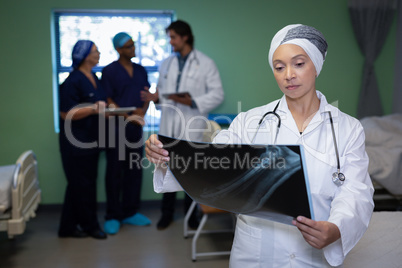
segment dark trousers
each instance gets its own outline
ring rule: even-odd
[[[65,198],[62,211],[59,229],[59,234],[68,234],[74,231],[78,225],[85,231],[93,230],[99,227],[97,216],[96,185],[99,153],[94,153],[83,155],[73,155],[65,152],[61,152],[63,168],[67,179],[67,186],[65,194]]]
[[[176,192],[173,192],[169,193],[164,193],[163,195],[161,208],[162,212],[162,216],[173,217],[175,208],[176,200]],[[184,214],[186,214],[193,200],[186,194],[185,193],[184,202]],[[196,215],[196,208],[192,214],[192,215]]]
[[[119,140],[119,131],[116,129],[116,136],[115,145],[106,149],[106,158],[107,162],[105,182],[106,186],[107,208],[105,217],[107,221],[111,219],[121,220],[134,215],[139,210],[140,204],[140,198],[142,182],[142,171],[143,145],[138,148],[131,148],[128,146],[124,146],[124,150],[119,144],[123,141]],[[142,128],[131,124],[126,125],[125,136],[126,140],[132,143],[139,142],[142,136]],[[120,160],[123,156],[124,160]]]

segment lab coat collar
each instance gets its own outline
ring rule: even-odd
[[[326,118],[326,116],[322,114],[324,114],[329,111],[331,112],[332,116],[334,119],[338,117],[339,113],[339,109],[328,103],[326,97],[319,91],[315,91],[317,92],[317,96],[320,100],[320,104],[319,111],[320,116]]]
[[[325,122],[329,124],[330,124],[329,115],[328,111],[329,112],[331,112],[332,119],[334,123],[338,123],[339,110],[335,107],[328,103],[326,97],[319,91],[317,91],[317,96],[320,100],[320,105],[319,110],[312,119],[309,124],[304,133],[308,133],[312,131],[322,123]]]
[[[180,53],[176,52],[175,52],[171,54],[170,59],[177,67],[178,69],[178,65],[179,57],[181,57]],[[198,53],[198,51],[194,48],[193,48],[188,55],[184,56],[188,58],[186,58],[186,62],[190,61],[188,60],[192,60],[196,59],[196,53]],[[170,68],[172,66],[169,66],[169,70]]]
[[[189,57],[192,51],[190,51],[190,53],[185,56],[180,56],[182,55],[178,52],[176,52],[176,55],[179,61],[182,60],[185,62]]]
[[[190,60],[194,60],[196,57],[196,55],[195,55],[197,52],[195,48],[193,48],[187,56],[188,56],[187,60],[192,59]]]
[[[308,127],[306,129],[305,134],[313,130],[325,120],[327,120],[329,117],[327,112],[330,111],[334,122],[338,121],[339,110],[327,102],[326,98],[320,91],[316,90],[317,97],[320,99],[320,106],[318,111],[310,122]],[[296,133],[299,133],[298,129],[291,113],[288,107],[285,94],[283,95],[280,101],[277,111],[278,114],[281,118],[282,124],[292,130]]]
[[[319,110],[316,114],[311,121],[309,125],[311,125],[310,128],[314,128],[317,124],[318,125],[324,121],[329,121],[329,113],[327,112],[331,112],[331,115],[334,122],[338,122],[339,111],[340,110],[328,103],[326,98],[321,92],[317,91],[317,95],[320,100],[320,105]]]

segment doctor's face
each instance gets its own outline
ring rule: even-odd
[[[94,44],[91,49],[89,54],[88,55],[85,59],[84,61],[88,62],[91,66],[96,66],[99,62],[100,56],[100,52],[98,50],[97,46]]]
[[[187,36],[181,36],[177,34],[174,30],[170,30],[168,31],[168,35],[170,38],[170,43],[172,46],[175,52],[179,52],[180,53],[185,47],[187,45],[186,42],[188,38]]]
[[[315,81],[317,73],[313,63],[305,51],[299,46],[291,44],[285,44],[279,46],[273,55],[273,63],[274,75],[278,85],[282,92],[288,97],[294,99],[300,99],[304,96],[312,94],[315,94]]]
[[[118,48],[117,47],[118,54],[119,52],[120,57],[124,57],[125,58],[130,59],[134,57],[135,57],[135,45],[133,40],[131,39],[127,41],[122,47]]]

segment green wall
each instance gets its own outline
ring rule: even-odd
[[[12,1],[0,0],[0,101],[1,105],[0,122],[0,165],[12,164],[23,150],[32,149],[38,157],[40,183],[43,194],[43,204],[61,203],[64,195],[65,181],[58,149],[57,135],[54,131],[52,104],[51,9],[70,8],[97,9],[167,9],[174,10],[178,18],[188,21],[192,26],[196,40],[196,47],[214,59],[220,71],[226,95],[225,102],[214,112],[225,113],[238,113],[238,101],[242,111],[261,105],[281,96],[281,92],[277,87],[267,61],[267,54],[271,38],[279,29],[288,24],[301,23],[314,26],[323,32],[329,43],[328,56],[322,72],[317,81],[317,88],[325,94],[330,102],[337,101],[341,110],[354,116],[356,112],[362,72],[363,57],[358,48],[351,25],[346,0],[331,1],[327,0],[264,0],[233,0],[229,1],[209,0],[198,1],[188,0],[107,1],[103,0],[46,0],[30,1],[26,0]],[[395,20],[383,50],[375,65],[383,104],[386,114],[391,112],[396,24]],[[158,199],[162,197],[153,192],[152,183],[152,167],[144,171],[142,200]],[[105,201],[103,181],[105,159],[102,155],[100,168],[98,201]]]

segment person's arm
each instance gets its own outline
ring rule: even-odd
[[[110,108],[119,108],[120,106],[116,103],[114,102],[112,98],[108,97],[107,100],[107,106]]]
[[[121,115],[125,117],[124,118],[132,123],[137,125],[144,126],[145,124],[144,118],[144,114],[143,109],[139,108],[138,108],[131,113],[125,113]],[[111,108],[118,108],[120,107],[112,98],[108,97],[107,99],[108,107]],[[112,113],[107,114],[110,115],[112,115]]]
[[[142,109],[143,115],[144,117],[149,107],[149,101],[144,101],[144,102]],[[149,87],[144,87],[144,90],[141,91],[140,94],[143,92],[149,92]]]
[[[206,87],[206,93],[202,95],[198,96],[191,96],[192,100],[195,104],[200,113],[207,113],[219,106],[223,102],[224,98],[224,93],[222,84],[219,72],[217,67],[215,63],[211,60],[205,62],[206,66],[205,67],[207,72],[205,80],[206,79],[205,83]]]
[[[81,80],[77,79],[73,72],[70,75],[62,85],[60,85],[59,98],[59,113],[60,117],[64,120],[79,120],[94,114],[99,114],[105,108],[106,104],[104,101],[99,101],[95,103],[82,103],[81,94],[81,89],[82,85]]]
[[[182,191],[182,188],[174,177],[172,173],[168,170],[166,161],[169,161],[169,152],[163,148],[162,142],[157,139],[157,134],[152,134],[145,143],[145,152],[147,157],[149,161],[155,164],[154,176],[153,177],[154,191],[158,193],[169,192]]]
[[[190,94],[187,93],[183,94],[172,94],[167,98],[174,101],[175,102],[180,103],[184,105],[190,106],[195,105],[192,103],[194,103]]]
[[[341,237],[339,229],[335,224],[327,221],[315,221],[305,217],[300,216],[292,222],[299,230],[302,234],[307,243],[313,247],[319,249],[321,249],[336,241]]]
[[[158,103],[159,101],[159,93],[157,88],[155,93],[150,93],[148,88],[147,90],[146,90],[140,92],[141,96],[141,100],[145,102],[148,102],[153,101],[154,103]]]
[[[78,120],[82,119],[91,115],[98,114],[105,109],[106,105],[107,104],[103,101],[99,101],[94,104],[81,107],[77,107],[73,108],[67,112],[64,112],[60,111],[60,115],[63,120]]]
[[[336,266],[341,264],[345,257],[361,238],[367,229],[374,208],[373,195],[374,189],[368,171],[368,166],[369,160],[365,150],[365,137],[363,128],[359,122],[347,119],[342,126],[350,130],[342,132],[342,136],[343,145],[339,146],[340,150],[341,170],[345,175],[346,179],[343,185],[339,186],[331,203],[331,207],[329,219],[325,222],[319,222],[309,221],[302,217],[296,224],[309,244],[318,248],[322,248],[325,256],[330,265]]]
[[[166,162],[170,160],[168,151],[164,149],[163,150],[163,145],[161,141],[159,141],[156,134],[152,134],[145,143],[145,152],[147,157],[149,161],[155,164],[161,164]]]

